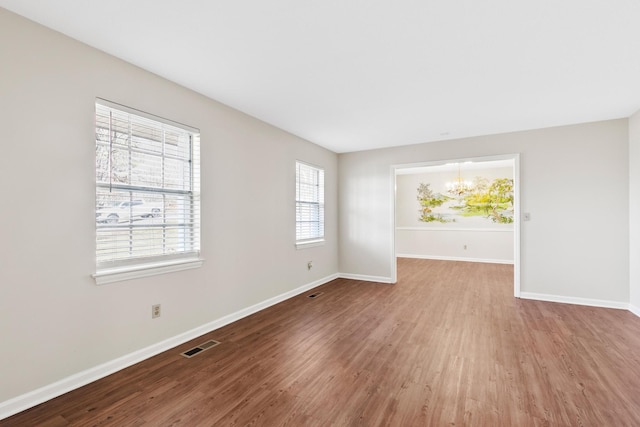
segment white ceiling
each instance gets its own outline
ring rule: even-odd
[[[344,152],[625,117],[640,109],[640,1],[636,0],[301,0],[108,0],[0,0],[1,6],[334,151]]]

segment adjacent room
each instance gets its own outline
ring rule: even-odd
[[[480,160],[476,159],[431,165],[396,168],[395,196],[396,240],[396,256],[412,258],[440,259],[514,264],[515,234],[514,230],[520,219],[514,215],[516,196],[514,173],[514,160]]]
[[[3,133],[0,165],[0,426],[149,425],[405,425],[640,426],[640,165],[640,2],[567,1],[558,3],[360,1],[176,2],[0,0],[0,121]]]

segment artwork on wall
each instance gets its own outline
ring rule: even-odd
[[[479,225],[486,224],[512,224],[514,220],[514,180],[510,178],[496,178],[490,179],[481,175],[476,177],[471,181],[463,180],[458,169],[458,175],[456,179],[446,183],[443,188],[432,188],[432,182],[420,182],[417,191],[417,200],[419,204],[419,214],[418,221],[426,223],[462,223]]]

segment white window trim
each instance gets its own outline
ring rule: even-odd
[[[200,258],[189,258],[169,261],[156,262],[131,266],[102,269],[92,275],[97,285],[102,285],[122,281],[146,277],[202,267],[204,260]]]
[[[184,130],[193,133],[200,133],[200,130],[196,128],[180,122],[175,121],[162,117],[140,110],[120,104],[119,104],[99,97],[95,99],[98,104],[111,108],[135,115],[183,129]]]
[[[303,249],[315,247],[322,246],[325,244],[325,240],[323,237],[322,239],[318,239],[298,241],[296,243],[296,249]]]

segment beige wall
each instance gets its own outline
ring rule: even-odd
[[[629,119],[629,169],[630,185],[629,189],[630,207],[630,234],[630,301],[631,309],[640,317],[640,110]]]
[[[344,154],[339,155],[340,181],[339,185],[340,225],[340,272],[350,274],[391,278],[392,272],[392,192],[391,165],[520,153],[521,211],[531,213],[531,221],[521,223],[521,289],[524,293],[577,298],[626,304],[629,297],[628,208],[628,138],[627,119],[537,130]]]
[[[0,252],[0,403],[12,398],[161,341],[336,273],[337,269],[337,155],[82,44],[0,9],[0,118],[2,133],[0,164]],[[99,286],[89,276],[94,272],[95,236],[94,210],[95,194],[94,102],[97,96],[201,129],[202,146],[202,268]],[[295,159],[322,166],[326,169],[326,246],[295,250]],[[162,303],[162,318],[151,320],[151,304]],[[307,271],[306,264],[313,259],[313,270]]]

